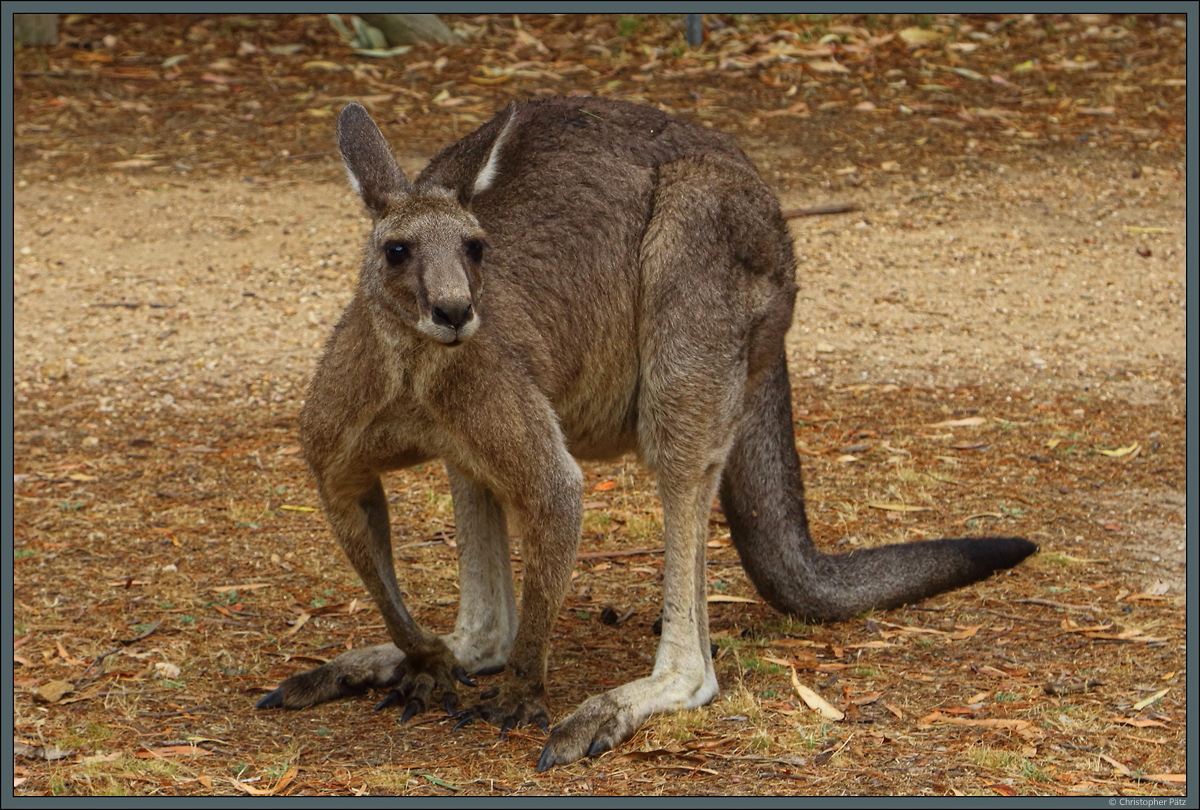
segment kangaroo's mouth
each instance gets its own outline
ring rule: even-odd
[[[418,331],[433,341],[447,348],[457,347],[468,341],[477,331],[479,324],[479,320],[477,316],[456,328],[446,324],[440,324],[430,319],[422,319],[417,325]]]

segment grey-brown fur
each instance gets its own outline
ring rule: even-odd
[[[524,723],[549,724],[544,695],[549,631],[560,610],[580,539],[581,477],[575,458],[609,458],[632,450],[655,473],[663,503],[665,546],[662,635],[653,673],[589,699],[551,731],[538,770],[608,750],[629,737],[650,713],[706,704],[718,692],[708,641],[704,556],[708,512],[718,490],[743,564],[765,600],[779,609],[812,620],[838,619],[923,598],[1013,566],[1036,548],[1025,540],[994,538],[918,543],[830,557],[815,551],[807,531],[783,343],[796,293],[792,244],[775,197],[731,138],[646,107],[598,99],[571,98],[512,103],[491,122],[445,150],[409,185],[364,109],[350,104],[338,118],[339,146],[353,183],[374,219],[357,291],[330,339],[301,416],[301,441],[331,527],[383,615],[392,643],[349,652],[321,667],[289,678],[258,705],[300,707],[371,687],[393,685],[405,719],[439,700],[450,711],[457,703],[455,682],[504,667],[498,690],[463,715],[483,717],[505,729]],[[422,628],[407,614],[394,573],[381,473],[438,457],[447,465],[454,500],[461,592],[457,627],[442,638]],[[518,614],[509,564],[508,522],[522,536],[523,594]]]

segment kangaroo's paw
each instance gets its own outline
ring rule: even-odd
[[[554,727],[537,764],[539,772],[583,758],[597,756],[628,740],[651,714],[700,706],[710,701],[718,692],[715,676],[710,672],[699,671],[689,676],[682,673],[646,677],[629,683],[605,693],[588,698],[571,716]]]
[[[289,677],[277,688],[259,700],[256,709],[284,708],[299,709],[343,697],[360,694],[372,688],[386,687],[392,683],[399,665],[404,659],[403,653],[392,643],[349,651],[325,664]]]
[[[404,707],[400,720],[402,724],[439,701],[447,714],[453,714],[458,707],[457,682],[470,686],[476,685],[445,644],[438,640],[427,650],[405,658],[396,669],[395,687],[376,707],[376,711],[403,703]]]
[[[596,756],[615,747],[633,735],[641,724],[643,718],[632,715],[628,707],[623,707],[607,693],[589,698],[568,718],[554,727],[538,760],[537,771],[542,772],[553,766],[567,764],[587,756]]]
[[[510,679],[506,684],[485,690],[480,696],[481,702],[456,713],[455,730],[480,719],[498,727],[502,735],[521,725],[536,725],[544,731],[549,731],[549,716],[545,705],[543,689],[522,684]]]

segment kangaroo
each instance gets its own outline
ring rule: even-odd
[[[480,129],[444,149],[411,183],[397,166],[380,131],[362,106],[350,103],[337,118],[337,140],[351,182],[373,220],[356,291],[326,346],[300,417],[301,445],[333,533],[381,612],[392,643],[349,651],[323,666],[294,675],[259,701],[258,708],[303,707],[371,688],[393,687],[381,706],[403,704],[401,723],[438,702],[462,724],[479,718],[507,730],[531,723],[549,733],[536,770],[600,754],[627,740],[650,714],[704,705],[718,693],[708,631],[704,546],[711,503],[718,494],[741,562],[761,596],[778,610],[815,622],[847,619],[868,610],[898,606],[968,584],[1015,565],[1037,549],[1018,538],[943,539],[830,555],[816,551],[808,532],[784,346],[796,292],[793,246],[777,200],[731,137],[644,106],[590,97],[513,102]],[[584,702],[551,730],[545,695],[549,633],[564,600],[581,535],[582,477],[576,459],[610,458],[634,451],[656,478],[663,509],[664,559],[661,638],[652,672]],[[453,501],[461,595],[453,632],[438,637],[409,615],[394,570],[382,473],[433,459],[445,461]],[[499,673],[499,683],[460,712],[456,684],[475,685],[472,675]],[[509,523],[519,530],[524,571],[519,614],[509,560]]]

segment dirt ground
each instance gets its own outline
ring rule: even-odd
[[[1184,795],[1186,791],[1186,495],[1184,32],[1173,17],[713,18],[704,58],[678,52],[678,22],[656,18],[463,18],[469,47],[419,48],[386,62],[354,55],[322,17],[93,16],[67,20],[59,47],[17,51],[14,240],[14,789],[17,795]],[[364,95],[408,172],[516,96],[587,91],[644,100],[735,133],[788,208],[847,201],[856,211],[791,219],[801,290],[788,346],[812,531],[827,550],[968,534],[1020,535],[1040,543],[1040,553],[1010,573],[912,607],[813,628],[772,613],[742,574],[718,512],[711,523],[709,578],[721,695],[707,707],[653,720],[616,752],[536,775],[543,734],[452,725],[432,711],[403,726],[369,696],[293,713],[252,711],[254,702],[287,675],[384,636],[378,615],[326,529],[296,443],[295,419],[321,346],[352,291],[365,219],[332,152],[332,110]],[[561,719],[585,697],[650,670],[661,572],[658,504],[647,476],[631,460],[588,466],[583,546],[551,649],[549,707]],[[420,621],[449,629],[456,608],[452,513],[442,470],[429,464],[388,478],[398,571]],[[798,696],[803,683],[847,713],[835,723]],[[821,58],[827,34],[845,47]],[[914,27],[940,37],[909,44]]]

